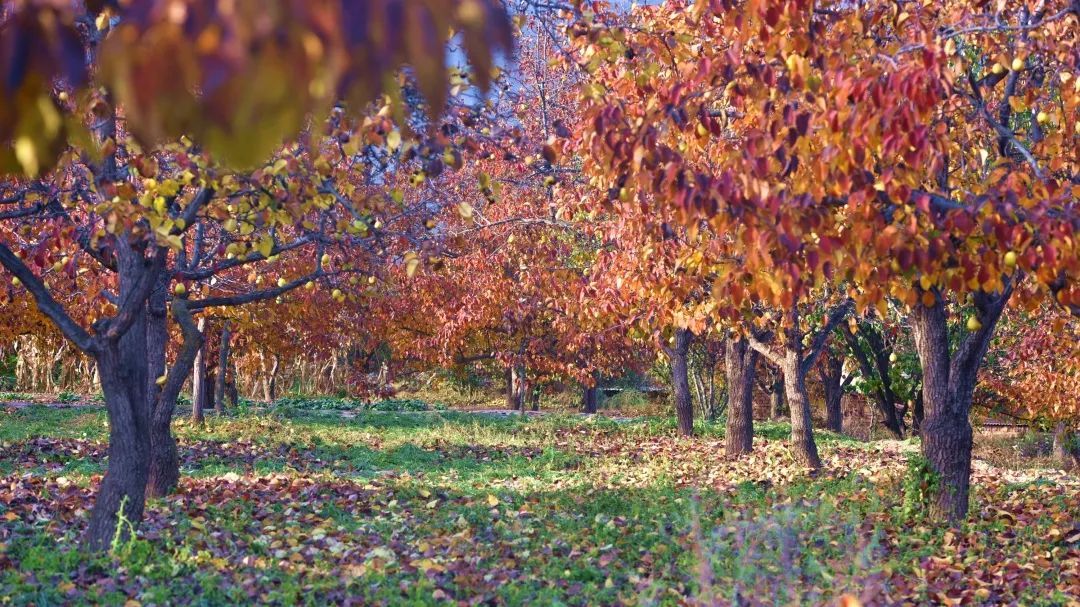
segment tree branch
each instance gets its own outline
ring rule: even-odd
[[[0,242],[0,263],[21,282],[34,298],[37,309],[54,322],[67,339],[71,341],[84,353],[93,355],[97,350],[97,345],[92,336],[69,316],[61,304],[55,300],[43,282],[30,270],[28,266],[9,249],[4,243]]]

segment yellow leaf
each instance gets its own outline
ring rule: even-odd
[[[387,146],[389,150],[394,151],[399,147],[400,147],[402,139],[399,131],[395,129],[388,134],[386,138]]]
[[[273,237],[269,235],[265,235],[256,246],[256,249],[265,259],[271,255],[273,249],[274,243]]]
[[[498,506],[500,504],[500,500],[496,496],[489,494],[487,497],[487,503],[492,507]]]

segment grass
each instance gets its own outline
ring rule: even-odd
[[[1059,478],[1015,481],[993,472],[976,476],[976,508],[965,527],[946,531],[906,506],[909,444],[860,442],[825,432],[819,438],[828,472],[812,478],[793,464],[784,444],[787,424],[759,423],[754,455],[734,462],[722,459],[722,424],[702,424],[697,439],[677,439],[671,419],[618,420],[565,415],[520,417],[438,411],[390,412],[359,410],[349,419],[297,406],[210,420],[203,427],[176,420],[184,477],[177,495],[151,501],[138,537],[107,555],[88,556],[75,549],[104,461],[105,418],[102,409],[32,407],[0,412],[0,604],[240,604],[448,604],[453,601],[509,605],[684,604],[827,604],[843,593],[865,594],[869,604],[934,603],[959,598],[970,604],[1069,605],[1067,591],[1080,580],[1080,548],[1069,541],[1069,525],[1080,507],[1077,483]]]

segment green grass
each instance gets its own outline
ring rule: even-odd
[[[104,471],[105,418],[102,409],[29,407],[0,414],[0,485],[7,488],[0,511],[0,604],[183,604],[214,605],[258,603],[323,605],[351,598],[363,604],[446,604],[457,600],[516,605],[681,604],[698,598],[720,604],[820,604],[877,583],[883,604],[904,598],[918,604],[939,601],[935,591],[968,593],[984,603],[1065,604],[1058,588],[1074,580],[1043,566],[1024,570],[1019,583],[1004,583],[986,598],[970,576],[1005,563],[1033,563],[1055,545],[1054,534],[1080,506],[1075,486],[1048,482],[992,482],[978,488],[978,500],[989,505],[951,535],[905,508],[907,461],[905,455],[823,432],[819,438],[829,472],[812,478],[792,465],[783,442],[787,424],[759,423],[755,454],[737,462],[722,459],[722,425],[705,423],[694,440],[676,438],[672,420],[649,418],[618,421],[574,415],[500,416],[442,411],[402,412],[358,411],[349,419],[298,406],[212,419],[196,428],[183,418],[176,421],[184,477],[178,494],[150,502],[138,537],[110,554],[87,556],[75,548],[92,500],[93,476]],[[959,579],[949,572],[955,565],[969,568]],[[1060,552],[1059,564],[1080,552]]]

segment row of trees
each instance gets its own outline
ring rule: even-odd
[[[624,10],[593,2],[570,5],[427,0],[231,2],[164,0],[128,5],[97,1],[71,8],[30,0],[3,8],[0,88],[10,103],[0,113],[0,262],[12,277],[0,323],[6,334],[60,335],[95,361],[110,420],[109,464],[86,535],[87,546],[101,549],[113,538],[118,512],[137,522],[146,496],[168,493],[178,481],[176,447],[169,430],[178,394],[193,375],[206,394],[207,335],[217,341],[219,393],[229,377],[228,347],[242,375],[264,374],[268,398],[279,361],[310,355],[364,372],[385,351],[396,366],[486,367],[505,373],[510,403],[518,408],[547,381],[573,379],[584,385],[583,408],[595,409],[597,381],[666,359],[681,433],[693,434],[694,400],[705,401],[706,382],[690,371],[723,363],[728,456],[752,449],[753,392],[767,367],[777,406],[790,412],[793,454],[813,471],[822,466],[813,435],[810,386],[820,377],[829,428],[841,429],[840,395],[849,387],[864,392],[897,437],[917,429],[938,488],[932,510],[953,522],[967,511],[972,441],[970,414],[981,370],[1003,315],[1011,315],[981,383],[1014,412],[1074,421],[1077,415],[1076,339],[1080,300],[1077,15],[1075,3],[896,2],[820,4],[807,0],[679,1]],[[515,60],[496,61],[517,27]],[[447,63],[461,50],[473,67]]]

